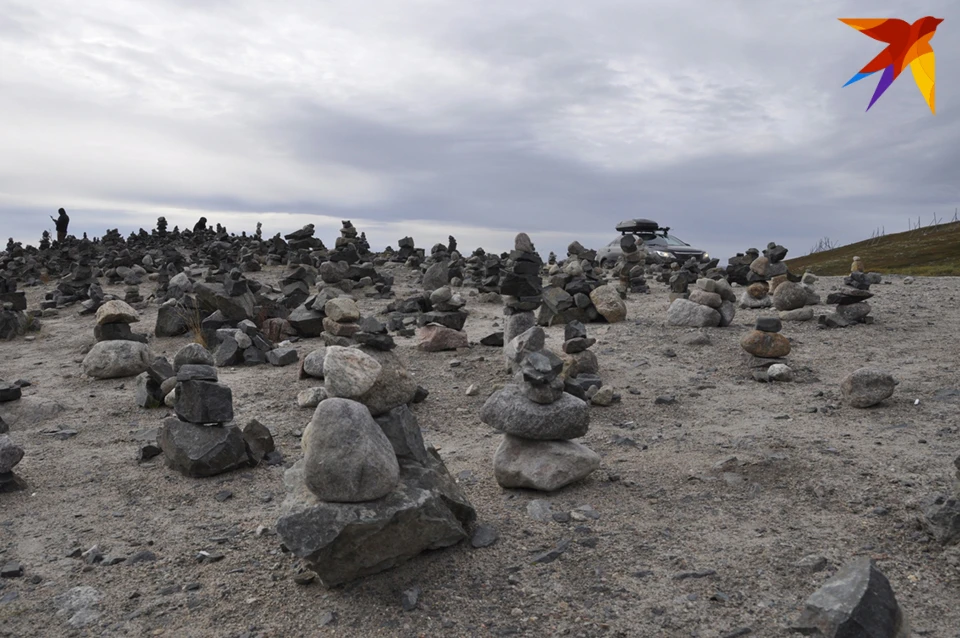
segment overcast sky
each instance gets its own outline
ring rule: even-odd
[[[880,2],[827,0],[320,0],[259,2],[238,0],[83,0],[3,0],[0,21],[0,233],[34,245],[59,206],[68,209],[73,234],[152,229],[159,214],[183,228],[202,215],[238,234],[261,221],[267,236],[315,223],[320,237],[331,246],[341,219],[351,219],[378,250],[408,234],[425,248],[453,233],[464,251],[510,249],[515,232],[528,231],[539,251],[564,253],[571,239],[596,249],[615,238],[615,223],[639,215],[673,227],[675,235],[722,258],[775,240],[800,257],[823,235],[847,243],[867,238],[875,228],[907,230],[907,218],[951,217],[960,200],[960,7],[955,0]],[[840,17],[897,17],[911,22],[926,15],[945,18],[932,42],[937,61],[937,115],[931,115],[908,70],[866,114],[879,74],[842,89],[842,85],[885,46],[838,21]]]

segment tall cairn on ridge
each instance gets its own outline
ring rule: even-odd
[[[525,233],[517,233],[514,250],[510,253],[499,283],[499,291],[504,301],[504,347],[506,348],[510,341],[536,325],[537,321],[535,312],[542,303],[543,284],[540,272],[543,266],[542,259],[536,251],[530,237]],[[512,369],[513,361],[508,361],[508,368]]]

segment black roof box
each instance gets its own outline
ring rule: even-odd
[[[657,222],[647,219],[633,219],[620,222],[616,227],[616,230],[623,233],[651,233],[655,232],[660,228]]]

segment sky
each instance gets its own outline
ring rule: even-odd
[[[171,226],[190,227],[201,215],[237,234],[262,222],[264,234],[288,233],[310,222],[330,247],[342,220],[350,218],[376,251],[410,234],[425,249],[453,234],[462,252],[510,250],[516,232],[528,232],[539,252],[564,254],[571,240],[596,249],[616,238],[614,227],[620,220],[645,216],[673,229],[673,234],[721,259],[774,240],[801,257],[823,236],[841,244],[867,239],[875,230],[908,231],[908,219],[952,218],[960,198],[960,3],[944,0],[881,2],[830,0],[486,0],[480,3],[451,0],[205,0],[84,0],[2,0],[0,31],[0,235],[35,245],[60,206],[71,216],[71,234],[151,229],[162,214]],[[838,18],[893,17],[911,22],[928,14],[944,19],[931,43],[937,55],[937,114],[931,114],[908,69],[866,113],[879,74],[843,88],[843,84],[886,46],[839,22]]]

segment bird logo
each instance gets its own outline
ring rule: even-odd
[[[889,45],[848,81],[844,87],[880,71],[884,71],[867,108],[867,112],[909,64],[916,84],[931,110],[935,115],[935,57],[930,41],[942,19],[927,16],[916,21],[912,25],[900,19],[860,19],[840,18],[840,21],[874,39]]]

